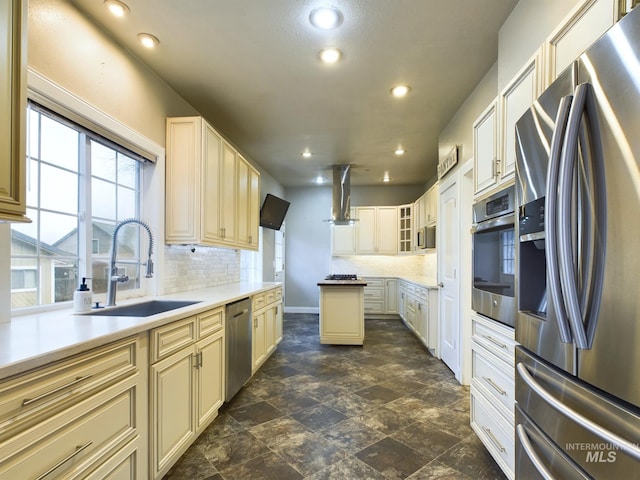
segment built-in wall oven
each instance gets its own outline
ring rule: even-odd
[[[510,186],[503,190],[473,204],[473,226],[471,231],[473,238],[473,266],[472,307],[476,312],[514,328],[516,311],[515,294],[515,254],[516,250],[515,237],[515,208],[514,187]]]

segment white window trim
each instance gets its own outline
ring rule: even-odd
[[[151,140],[57,84],[28,66],[27,77],[28,95],[34,93],[50,100],[79,115],[84,117],[156,156],[158,161],[147,168],[153,168],[153,175],[146,174],[147,164],[143,165],[141,182],[142,194],[141,209],[140,216],[149,224],[154,236],[154,243],[159,246],[164,244],[165,233],[164,226],[164,190],[165,168],[165,148]],[[157,267],[154,272],[154,277],[145,281],[141,289],[144,296],[152,296],[164,294],[164,248],[155,248],[154,253],[154,262]],[[65,302],[61,305],[54,304],[22,309],[16,312],[11,312],[12,316],[30,314],[40,311],[64,307],[68,307],[70,302]],[[0,259],[0,269],[5,271],[10,268],[10,252],[5,259]],[[94,301],[104,302],[107,294],[98,294],[94,296]],[[7,227],[6,234],[10,240],[10,231]],[[118,298],[126,298],[126,291],[123,291],[123,296]],[[6,267],[1,265],[8,261]]]

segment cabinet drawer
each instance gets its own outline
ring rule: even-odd
[[[370,287],[377,287],[384,288],[384,278],[368,278],[369,277],[365,278],[365,280],[367,282],[367,286]],[[368,287],[365,287],[365,291],[366,289]]]
[[[416,293],[419,298],[423,300],[428,300],[428,291],[426,288],[418,287],[416,289]]]
[[[252,311],[255,312],[265,307],[266,305],[266,293],[259,293],[261,294],[254,295],[252,298]]]
[[[374,300],[383,300],[385,291],[384,286],[380,287],[372,287],[366,286],[368,287],[364,287],[364,295],[365,301]]]
[[[0,444],[0,478],[26,479],[47,478],[84,478],[87,470],[138,436],[135,408],[137,395],[136,388],[137,377],[132,377],[112,386],[66,410],[62,414],[50,417],[33,428],[20,433]]]
[[[224,308],[220,307],[197,315],[199,338],[209,335],[223,328],[224,324]]]
[[[270,304],[274,302],[276,299],[276,290],[274,289],[266,292],[266,304]]]
[[[471,394],[471,405],[470,409],[471,421],[471,426],[494,458],[498,464],[509,478],[513,478],[515,444],[513,431],[513,427],[508,425],[498,413],[482,395],[472,387]]]
[[[495,322],[488,320],[481,321],[474,317],[473,319],[472,338],[490,351],[510,364],[514,364],[515,358],[515,343],[513,330],[499,324],[493,325]]]
[[[151,345],[151,364],[162,358],[164,358],[181,349],[195,342],[197,338],[196,317],[190,317],[185,319],[174,322],[152,330],[150,339]]]
[[[489,398],[494,400],[496,404],[502,406],[507,419],[512,425],[514,418],[514,406],[515,398],[513,366],[509,375],[505,369],[509,366],[492,354],[483,352],[483,347],[473,347],[472,354],[472,371],[473,379],[487,391],[490,397]],[[499,365],[504,365],[504,368],[500,368]]]
[[[365,299],[364,305],[364,309],[365,313],[382,313],[384,310],[384,303],[381,301],[373,301]]]
[[[9,430],[14,433],[22,428],[35,423],[43,416],[49,416],[89,396],[108,384],[136,372],[141,361],[146,363],[146,359],[139,359],[137,353],[137,338],[130,338],[54,364],[48,367],[14,377],[0,383],[0,440],[9,435]]]

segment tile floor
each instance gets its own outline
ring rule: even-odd
[[[312,480],[337,479],[457,479],[505,479],[503,474],[469,426],[469,389],[459,385],[445,365],[430,355],[399,320],[366,320],[365,346],[328,346],[319,344],[318,315],[286,314],[284,320],[284,338],[276,351],[230,403],[224,405],[215,421],[196,441],[163,480],[300,479]]]

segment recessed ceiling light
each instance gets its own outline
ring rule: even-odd
[[[399,98],[406,96],[411,90],[411,87],[407,85],[398,85],[393,87],[390,91],[393,96]]]
[[[388,183],[390,181],[389,172],[385,170],[383,178],[383,182]]]
[[[331,47],[332,48],[325,48],[319,52],[319,57],[322,62],[329,64],[337,63],[342,57],[342,53],[339,49]]]
[[[153,48],[159,44],[159,42],[158,38],[150,34],[146,33],[139,33],[137,36],[138,39],[143,46],[147,48]]]
[[[121,17],[129,13],[130,10],[128,6],[122,2],[117,0],[105,0],[104,3],[111,13],[116,16]]]
[[[406,152],[404,148],[400,147],[398,147],[394,152],[396,156],[400,156],[405,154]]]
[[[310,23],[314,26],[321,29],[332,29],[337,27],[341,24],[343,19],[342,14],[338,9],[329,7],[322,7],[313,10],[309,16]]]
[[[309,158],[313,155],[312,154],[310,151],[306,150],[302,153],[302,156],[305,158]]]
[[[312,181],[317,184],[322,184],[326,181],[325,180],[322,176],[318,176]]]

